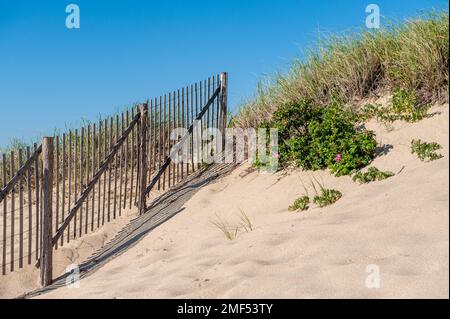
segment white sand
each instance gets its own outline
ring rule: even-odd
[[[71,240],[69,244],[65,243],[63,247],[59,247],[55,252],[53,256],[53,267],[54,277],[58,277],[66,272],[66,267],[72,264],[78,264],[83,262],[117,235],[127,224],[131,220],[137,216],[137,209],[124,209],[121,216],[116,219],[106,224],[94,232],[77,239]],[[39,270],[34,266],[35,262],[31,265],[25,265],[23,269],[17,269],[17,264],[15,272],[9,273],[5,276],[0,275],[0,298],[13,298],[36,289],[40,287],[39,276]]]
[[[333,205],[322,209],[312,206],[307,212],[289,213],[287,207],[304,192],[300,179],[309,184],[309,173],[297,171],[283,172],[272,175],[253,172],[245,164],[218,182],[204,188],[185,204],[185,210],[150,233],[135,246],[80,282],[80,289],[61,288],[40,297],[49,298],[376,298],[449,298],[449,218],[448,214],[449,194],[448,125],[449,110],[447,106],[436,108],[441,114],[414,124],[396,123],[389,129],[374,123],[367,126],[376,130],[379,143],[394,145],[388,154],[377,158],[372,164],[382,170],[403,171],[390,179],[361,186],[352,182],[350,177],[336,178],[324,171],[313,174],[329,188],[340,190],[344,197]],[[210,222],[219,216],[230,223],[237,220],[240,208],[249,216],[256,228],[250,232],[242,232],[231,242]],[[410,153],[410,142],[413,137],[442,144],[445,158],[429,163],[422,162]],[[366,267],[371,264],[378,265],[380,273],[380,289],[366,288]]]

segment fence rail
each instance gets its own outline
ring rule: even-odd
[[[141,214],[145,213],[148,201],[158,194],[172,188],[202,166],[202,154],[211,154],[216,151],[212,144],[221,145],[218,136],[208,133],[212,127],[223,131],[226,124],[227,100],[227,74],[223,73],[132,107],[121,113],[60,135],[44,139],[41,145],[16,150],[2,156],[0,168],[0,223],[2,262],[2,276],[33,263],[40,268],[42,286],[48,285],[52,278],[52,253],[71,241],[100,228],[107,223],[121,216],[124,210],[136,207]],[[172,160],[187,148],[187,156],[182,163]],[[194,132],[207,137],[196,144]]]

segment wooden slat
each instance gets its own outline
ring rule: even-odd
[[[27,170],[27,190],[28,212],[28,244],[27,255],[28,259],[28,264],[31,264],[32,260],[32,206],[33,208],[32,201],[32,196],[31,175],[31,170],[29,167]],[[26,152],[26,156],[28,161],[29,160],[31,156],[31,150],[29,146],[28,146]]]
[[[139,122],[136,133],[136,185],[134,199],[134,205],[136,205],[138,201],[140,182],[139,175],[140,177],[140,165],[141,151],[140,147],[141,135],[140,137],[141,131],[141,123]],[[136,110],[136,113],[139,114],[139,109],[137,105],[135,106]]]
[[[2,274],[5,275],[6,273],[6,263],[7,265],[6,256],[6,249],[7,241],[6,243],[7,238],[6,234],[7,230],[7,202],[6,197],[3,203],[3,222],[2,243]],[[6,154],[2,154],[2,175],[3,185],[6,185],[7,179],[6,171],[7,167],[6,162],[7,161]]]
[[[150,101],[149,110],[149,131],[148,129],[149,135],[149,139],[148,137],[149,144],[148,148],[149,154],[149,176],[152,176],[153,170],[153,158],[154,154],[153,145],[153,131],[154,125],[153,121],[154,117],[153,102],[152,98]]]
[[[141,150],[140,165],[141,169],[139,177],[141,187],[140,188],[139,200],[138,204],[139,212],[141,215],[145,213],[147,208],[146,207],[146,194],[147,174],[148,170],[147,165],[148,161],[147,156],[148,155],[146,149],[147,143],[146,139],[148,134],[147,135],[148,122],[147,124],[148,116],[148,102],[140,106],[140,132],[141,130],[140,139],[140,145],[139,149]]]
[[[182,88],[182,92],[181,109],[181,119],[180,128],[185,128],[185,88]],[[184,178],[184,164],[185,166],[184,159],[184,155],[182,151],[181,169],[181,180],[185,179]]]
[[[102,195],[101,197],[102,190],[102,186],[101,188],[102,182],[102,177],[104,180],[104,175],[103,175],[99,177],[98,189],[97,200],[98,200],[97,207],[97,228],[101,227],[100,226],[101,214],[101,203]],[[98,158],[97,169],[101,169],[100,168],[102,157],[102,143],[103,139],[102,134],[102,121],[100,118],[99,123],[98,144]]]
[[[125,154],[125,183],[124,187],[125,191],[124,192],[123,209],[127,208],[126,207],[128,190],[128,182],[129,162],[129,156],[130,152],[129,143],[129,136],[128,138],[127,136],[125,144],[126,143],[125,149],[126,147]],[[126,110],[126,125],[128,128],[129,122],[129,110]]]
[[[190,125],[189,120],[189,113],[190,113],[189,109],[190,105],[189,96],[189,87],[186,87],[186,104],[185,119],[185,123],[183,127],[187,129]],[[190,148],[190,140],[189,138],[187,142],[188,144],[188,149],[187,147],[188,156],[186,159],[186,176],[189,176],[190,172],[190,162],[189,158]]]
[[[73,160],[73,152],[72,154],[73,146],[73,138],[72,133],[73,132],[69,131],[69,142],[68,146],[69,150],[68,165],[68,211],[67,211],[69,214],[71,207],[72,185],[72,181],[73,175],[72,176]],[[70,225],[68,225],[67,230],[67,242],[71,241],[70,240]]]
[[[220,132],[221,134],[225,133],[224,129],[222,132],[221,121],[220,103],[220,99],[219,96],[216,100],[216,128],[221,131]],[[220,75],[218,75],[216,76],[217,80],[217,86],[219,89],[220,85]],[[219,144],[220,144],[224,145],[218,141],[217,142],[217,148],[216,148],[218,152],[219,152],[223,151],[219,149]],[[220,138],[221,140],[222,136],[222,135],[217,137],[218,139]]]
[[[158,147],[158,169],[161,169],[162,161],[162,97],[160,97],[158,107],[158,143],[157,141]],[[161,183],[159,179],[158,181],[158,190],[162,189],[161,188]]]
[[[178,129],[182,127],[181,118],[181,99],[180,90],[177,90],[177,99],[178,97],[177,104],[177,113],[176,117],[177,125],[177,139],[178,141],[178,136],[179,134]],[[176,165],[177,165],[177,170],[176,168],[177,173],[176,180],[177,184],[180,180],[180,167],[182,172],[183,166],[182,168],[181,163],[178,162]]]
[[[158,115],[157,108],[158,103],[157,102],[157,98],[155,98],[153,108],[154,106],[153,127],[153,160],[152,158],[153,164],[153,170],[156,171],[157,163],[157,155],[158,157],[157,150],[158,145],[157,140],[157,134],[158,128],[157,130],[158,124],[157,119]]]
[[[58,227],[59,223],[59,214],[60,192],[60,149],[60,140],[59,136],[56,136],[55,143],[56,155],[55,164],[56,173],[54,176],[56,179],[56,191],[55,195],[56,199],[55,208],[55,232]],[[55,248],[56,250],[58,247],[58,243],[56,243]]]
[[[164,161],[166,157],[166,143],[167,137],[166,139],[167,129],[167,119],[166,115],[167,109],[167,97],[168,96],[164,95],[164,99],[163,114],[163,125],[162,132],[163,136],[162,141],[162,157]],[[165,190],[166,186],[166,172],[164,172],[162,186],[163,184],[163,190]]]
[[[24,229],[23,224],[24,220],[23,211],[23,178],[20,178],[19,181],[19,268],[23,268],[23,241]],[[22,167],[23,163],[23,152],[22,148],[19,148],[18,153],[18,159],[19,167]]]
[[[11,202],[10,206],[11,210],[10,237],[10,247],[11,245],[10,256],[11,260],[10,261],[10,271],[13,272],[15,264],[14,266],[15,247],[14,249],[15,243],[15,192],[15,188],[14,186],[11,190]],[[14,151],[11,151],[10,156],[10,175],[14,177],[15,171],[15,156]]]
[[[196,151],[197,155],[197,169],[200,169],[202,144],[202,130],[201,119],[199,125],[200,125],[200,129],[198,131],[200,134],[200,136],[198,136],[198,142]],[[197,118],[199,110],[198,111],[199,94],[198,89],[199,89],[200,89],[200,97],[201,99],[201,81],[200,84],[199,88],[198,88],[198,84],[196,82],[195,85],[195,110],[196,118]]]
[[[104,225],[106,218],[106,199],[107,195],[106,191],[107,181],[106,171],[103,177],[103,185],[102,214],[102,225]],[[103,158],[105,159],[108,153],[108,121],[106,118],[104,121],[104,130],[103,147],[104,151]]]
[[[209,157],[211,153],[211,143],[209,143],[211,136],[210,137],[210,132],[209,130],[211,126],[210,117],[210,113],[211,113],[210,109],[208,109],[207,114],[207,119],[206,121],[207,127],[206,127],[208,134],[207,146],[208,156]],[[208,77],[207,81],[207,96],[206,100],[210,98],[211,94],[211,79],[212,78]]]
[[[190,103],[190,114],[191,124],[195,123],[194,122],[195,117],[194,116],[194,87],[195,86],[191,85],[190,90],[191,91],[190,98],[191,98]],[[190,150],[191,154],[191,164],[193,172],[195,172],[196,168],[195,170],[194,151],[194,134],[192,134],[191,137],[191,146]]]
[[[67,157],[66,148],[66,134],[63,134],[62,141],[62,189],[61,210],[61,223],[64,221],[65,217],[65,207],[66,189],[67,169],[67,160],[66,155]],[[61,246],[65,245],[64,244],[64,239],[62,235],[61,237]]]
[[[91,147],[92,146],[91,150],[92,156],[91,167],[92,173],[92,177],[94,176],[96,169],[97,162],[96,157],[96,152],[98,140],[96,132],[97,132],[97,128],[95,122],[93,125],[92,135],[91,137],[92,143]],[[96,195],[95,190],[95,186],[92,191],[92,198],[91,219],[91,232],[95,231],[94,230],[95,214],[95,201]]]
[[[172,108],[172,118],[171,116],[172,122],[172,131],[174,131],[176,127],[176,106],[177,102],[176,93],[174,90],[172,94],[173,99]],[[170,165],[172,169],[172,185],[173,187],[176,183],[176,167],[174,163],[171,163]],[[172,140],[172,144],[175,144],[174,140],[173,142]]]
[[[203,140],[204,129],[205,125],[205,121],[204,117],[205,116],[201,117],[201,140],[200,138],[201,144],[200,150],[201,154],[201,164],[203,163],[204,155],[205,144]],[[205,83],[207,82],[200,82],[200,92],[199,96],[200,104],[200,109],[203,104],[204,95],[206,91]]]
[[[120,172],[119,174],[120,178],[119,183],[120,181],[119,190],[119,198],[118,202],[119,216],[121,216],[122,212],[122,204],[121,206],[123,195],[123,176],[124,172],[123,168],[124,156],[124,145],[120,148],[119,157],[119,162]],[[121,136],[123,136],[124,130],[124,123],[125,117],[124,119],[124,114],[122,111],[121,115],[121,119],[120,132]]]
[[[171,147],[171,143],[172,123],[172,112],[171,112],[173,100],[172,93],[169,93],[168,104],[168,144],[167,142],[168,148],[168,154],[170,151]],[[168,170],[168,187],[170,190],[171,186],[171,178],[172,180],[171,173],[171,166],[173,165],[169,165]]]
[[[133,190],[134,179],[135,161],[135,151],[136,129],[132,129],[131,140],[131,150],[130,154],[131,158],[131,171],[130,188],[129,207],[130,210],[132,208]],[[131,115],[133,119],[135,115],[135,109],[136,108],[132,107]]]
[[[78,198],[78,148],[78,143],[79,145],[78,136],[78,130],[75,130],[74,153],[74,203],[76,203]],[[77,216],[75,215],[73,219],[73,236],[74,240],[76,238]]]
[[[53,250],[52,243],[52,216],[53,208],[52,210],[53,198],[53,173],[54,151],[53,138],[49,137],[44,137],[42,155],[43,160],[42,183],[43,193],[42,202],[44,203],[43,207],[42,244],[42,248],[40,264],[41,276],[41,285],[44,287],[50,285],[52,281],[52,254]]]
[[[86,169],[86,181],[84,185],[88,184],[87,183],[90,179],[90,171],[91,165],[90,167],[91,156],[91,152],[90,154],[91,148],[91,125],[89,124],[87,128],[86,143],[86,165],[85,163]],[[86,200],[86,204],[85,223],[85,228],[84,230],[86,235],[88,233],[89,225],[89,218],[90,208],[89,203],[90,205],[89,195]]]
[[[108,181],[107,200],[108,204],[107,211],[107,221],[110,222],[111,220],[111,194],[112,174],[112,163],[110,163],[108,167]],[[113,143],[113,136],[114,132],[113,121],[113,117],[110,117],[109,130],[109,152],[111,151]]]
[[[210,123],[211,128],[215,128],[215,106],[216,104],[214,100],[212,107],[211,108],[211,125]],[[212,80],[212,91],[214,92],[216,88],[216,85],[215,78],[213,75]],[[214,135],[214,139],[212,145],[211,143],[211,147],[213,147],[213,145],[217,143],[216,138],[218,136]],[[217,145],[215,145],[214,148],[214,156],[217,149]]]
[[[113,205],[113,218],[116,219],[117,203],[117,196],[118,176],[118,165],[119,163],[118,158],[118,154],[115,158],[114,165],[114,186]],[[116,144],[119,138],[119,117],[120,116],[116,115],[115,130],[115,142]]]
[[[80,173],[80,195],[84,190],[84,181],[85,169],[84,165],[85,159],[85,129],[84,126],[81,130],[80,145],[79,151],[80,155],[80,161],[79,166],[80,170],[79,175]],[[79,219],[79,237],[83,236],[82,235],[83,227],[83,217],[84,209],[83,211],[83,206],[82,204],[80,208]]]

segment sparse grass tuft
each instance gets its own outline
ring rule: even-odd
[[[353,181],[358,182],[361,184],[368,183],[375,181],[380,181],[391,177],[395,175],[393,172],[387,171],[380,171],[378,168],[374,167],[370,167],[367,171],[363,173],[360,171],[356,173],[353,177]]]
[[[250,232],[254,230],[253,224],[247,214],[241,209],[240,208],[240,213],[239,217],[240,219],[240,223],[239,223],[242,229],[244,229],[246,232]]]
[[[336,190],[332,189],[326,189],[322,188],[321,190],[321,194],[314,197],[313,202],[320,207],[324,207],[333,204],[337,201],[342,197],[342,193]]]
[[[239,227],[234,225],[231,225],[227,222],[218,217],[217,218],[217,219],[210,222],[221,231],[228,240],[232,240],[236,239],[237,236],[239,231]]]
[[[293,205],[289,206],[289,211],[304,211],[308,209],[310,201],[309,196],[305,195],[298,198],[294,201]]]
[[[416,154],[419,158],[420,160],[425,161],[433,161],[444,157],[442,156],[444,155],[436,153],[436,151],[442,149],[441,145],[435,142],[423,142],[419,139],[420,140],[412,140],[411,145],[411,152],[412,154]]]
[[[224,220],[218,216],[213,220],[211,222],[215,227],[221,231],[228,240],[232,240],[236,239],[240,231],[243,230],[248,233],[254,230],[254,227],[252,222],[246,213],[240,208],[240,214],[238,215],[239,219],[239,223],[230,223]]]

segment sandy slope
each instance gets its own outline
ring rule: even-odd
[[[202,189],[186,205],[185,210],[149,234],[137,245],[82,281],[79,289],[61,288],[43,296],[45,298],[174,298],[251,298],[335,298],[339,297],[362,298],[434,297],[449,298],[449,262],[448,167],[448,105],[433,109],[442,113],[415,124],[397,123],[389,128],[373,123],[367,125],[377,131],[377,138],[382,145],[388,144],[394,147],[386,154],[373,161],[378,168],[401,172],[390,179],[361,186],[353,183],[349,177],[334,178],[324,171],[313,174],[327,186],[340,190],[344,197],[332,206],[322,209],[312,206],[309,211],[302,213],[289,213],[286,208],[304,192],[300,179],[309,184],[309,173],[296,171],[283,172],[273,175],[251,172],[248,166],[243,165],[218,182]],[[210,222],[219,216],[230,222],[236,221],[240,208],[250,217],[255,226],[254,232],[241,232],[236,240],[229,241]],[[423,163],[410,153],[409,144],[413,137],[443,144],[445,158],[431,163]],[[365,284],[368,274],[365,268],[370,264],[378,265],[380,271],[381,287],[377,289],[368,289]]]

